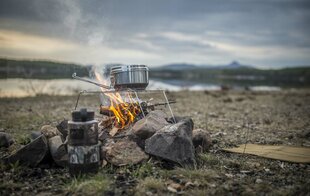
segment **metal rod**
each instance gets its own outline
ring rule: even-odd
[[[76,110],[79,102],[80,96],[80,95],[84,93],[84,91],[80,91],[78,95],[78,97],[76,103],[74,111],[75,110]]]
[[[98,94],[101,93],[113,93],[120,92],[133,91],[132,89],[120,90],[110,89],[105,91],[99,90],[83,90],[84,93],[95,93],[93,94],[98,93]],[[164,90],[134,90],[134,91],[139,93],[142,92],[161,92]]]
[[[81,94],[88,93],[108,93],[119,92],[121,91],[116,91],[112,89],[108,91],[92,91],[84,90],[79,92],[75,107],[75,110],[77,107],[79,102],[80,96]],[[171,108],[170,103],[168,99],[164,90],[144,90],[142,91],[141,89],[141,92],[147,92],[149,91],[154,92],[158,91],[156,92],[162,92],[164,96],[169,109],[171,114],[175,124],[176,122],[175,117]],[[135,93],[137,99],[140,100],[138,96],[137,92],[140,92],[140,90],[137,90],[127,89],[127,91],[131,91]],[[141,105],[139,101],[139,105],[143,115],[145,118],[145,114]]]
[[[175,124],[176,122],[176,121],[173,113],[171,107],[169,103],[169,101],[164,90],[162,91],[163,93],[165,98],[169,109],[171,114],[174,121]]]
[[[141,105],[140,100],[136,91],[132,91],[135,93],[136,97],[138,100],[139,105],[143,115],[145,118],[145,114]]]
[[[91,80],[90,80],[83,78],[82,78],[76,75],[78,74],[74,73],[72,75],[73,80],[74,79],[75,79],[86,82],[93,84],[106,89],[111,89],[111,87],[109,86],[98,83]]]

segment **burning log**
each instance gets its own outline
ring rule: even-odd
[[[114,121],[114,126],[118,127],[119,129],[123,129],[128,127],[131,123],[135,122],[140,115],[141,115],[141,111],[139,103],[131,103],[123,102],[121,103],[115,104],[115,103],[110,106],[105,106],[101,105],[100,108],[100,114],[104,114],[105,116],[102,122],[103,126],[106,124],[109,124],[109,120],[113,119]]]
[[[109,133],[112,137],[119,131],[119,127],[118,129],[116,126],[114,126]]]
[[[106,128],[111,126],[115,120],[115,116],[109,116],[103,115],[103,116],[99,124],[99,126],[103,127],[101,128]]]
[[[108,127],[104,125],[109,122],[109,118],[114,117],[114,119],[116,119],[114,126],[116,126],[121,129],[125,128],[132,123],[143,118],[143,117],[149,113],[148,111],[154,111],[156,106],[167,106],[165,105],[176,103],[176,101],[168,101],[170,102],[156,103],[152,104],[145,102],[137,103],[139,102],[124,102],[117,104],[113,104],[110,106],[105,106],[101,105],[100,108],[100,114],[104,115],[102,122],[102,126],[106,127]]]
[[[108,116],[114,116],[114,115],[113,111],[110,110],[110,106],[108,106],[100,105],[100,114]]]

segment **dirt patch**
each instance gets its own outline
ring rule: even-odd
[[[170,98],[178,102],[172,106],[174,113],[179,116],[189,116],[193,118],[195,128],[207,129],[211,134],[212,144],[210,152],[197,155],[197,169],[182,169],[165,162],[152,159],[148,162],[136,166],[116,167],[108,165],[100,169],[100,174],[93,176],[85,177],[75,180],[70,178],[66,169],[60,169],[53,165],[43,165],[38,168],[27,168],[17,165],[1,165],[0,170],[3,175],[0,180],[0,195],[14,194],[21,195],[32,193],[43,193],[49,195],[70,193],[77,194],[76,189],[86,186],[91,190],[90,194],[154,194],[181,193],[199,195],[212,194],[217,195],[232,192],[236,194],[298,194],[305,195],[310,192],[310,181],[308,177],[310,173],[310,164],[297,164],[262,158],[249,155],[242,155],[222,152],[220,148],[231,147],[247,142],[260,144],[305,146],[310,148],[310,141],[308,135],[310,128],[310,90],[297,90],[295,91],[263,92],[239,91],[215,92],[187,92],[167,93]],[[4,156],[27,142],[27,136],[33,131],[38,131],[43,124],[51,124],[55,126],[65,118],[69,120],[71,111],[75,105],[76,96],[44,96],[40,97],[11,99],[5,98],[0,99],[0,130],[10,133],[18,142],[9,148],[0,150],[0,157]],[[99,117],[99,98],[95,96],[84,96],[81,100],[80,105],[94,107]]]

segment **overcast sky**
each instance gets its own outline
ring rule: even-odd
[[[0,0],[0,57],[6,57],[40,59],[47,59],[88,64],[121,63],[130,64],[146,64],[152,66],[180,62],[200,64],[226,64],[234,60],[246,64],[264,67],[277,67],[299,65],[310,65],[310,1],[292,0],[216,0],[212,1],[204,0],[113,0],[107,1],[95,0]]]

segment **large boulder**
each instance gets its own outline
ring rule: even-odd
[[[209,150],[212,144],[212,142],[210,134],[208,131],[201,129],[195,129],[194,131],[193,129],[193,134],[192,138],[193,144],[195,148],[197,154],[198,153],[205,152]]]
[[[169,124],[166,120],[165,118],[167,118],[167,114],[160,110],[155,110],[153,111],[152,111],[144,118],[136,122],[133,127],[133,133],[140,138],[144,140],[150,137],[159,130],[165,126]]]
[[[41,136],[34,140],[30,143],[20,149],[13,154],[4,159],[5,162],[10,163],[14,163],[18,161],[19,163],[23,165],[27,165],[33,167],[37,166],[44,158],[47,155],[48,151],[48,145],[46,137],[42,134]]]
[[[143,161],[148,159],[150,157],[133,141],[131,141],[127,139],[122,139],[124,140],[117,141],[116,143],[110,142],[105,146],[102,148],[103,152],[102,154],[107,161],[112,164],[118,166],[130,165],[139,163]]]
[[[160,158],[178,163],[182,166],[189,166],[195,164],[194,145],[193,147],[192,138],[193,122],[190,118],[179,121],[177,124],[168,125],[164,127],[153,135],[153,136],[146,140],[145,145],[145,151],[149,154]]]
[[[7,133],[3,132],[0,132],[0,148],[2,147],[6,147],[6,148],[13,144],[14,142],[14,141],[11,135]]]
[[[55,136],[49,139],[48,138],[48,142],[50,153],[55,163],[59,166],[63,167],[67,166],[68,160],[68,156],[65,144],[63,142],[61,136]]]

